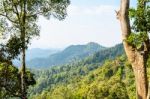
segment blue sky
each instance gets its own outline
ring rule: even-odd
[[[51,18],[49,21],[42,17],[41,16],[38,22],[39,26],[40,24],[41,30],[40,37],[38,38],[33,39],[31,43],[30,48],[45,48],[43,49],[50,48],[63,48],[73,44],[75,45],[78,44],[85,44],[89,42],[96,42],[104,46],[109,47],[119,43],[121,43],[121,34],[119,22],[116,18],[115,14],[115,10],[119,9],[120,0],[71,0],[71,4],[68,8],[68,15],[64,21],[58,21],[57,19]],[[131,5],[135,7],[136,2],[135,1],[137,0],[131,0]]]

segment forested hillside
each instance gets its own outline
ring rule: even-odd
[[[43,98],[45,99],[49,99],[50,98],[49,96],[51,96],[52,99],[54,99],[54,96],[51,95],[53,91],[54,90],[59,88],[56,87],[64,86],[65,89],[58,90],[60,91],[64,90],[68,91],[67,86],[73,86],[77,88],[73,92],[66,92],[63,94],[68,93],[68,95],[63,95],[67,98],[60,98],[59,96],[59,99],[69,99],[69,97],[73,97],[73,95],[75,99],[79,99],[79,96],[81,99],[84,97],[81,95],[86,95],[82,93],[81,93],[83,89],[77,89],[79,88],[82,83],[84,86],[88,86],[92,84],[92,82],[94,82],[94,78],[91,77],[91,84],[89,83],[87,83],[83,84],[82,79],[83,81],[83,79],[87,80],[87,77],[91,75],[91,73],[97,71],[98,73],[101,68],[105,68],[108,72],[109,68],[121,68],[123,67],[117,67],[113,62],[113,58],[114,59],[124,53],[122,44],[119,44],[114,47],[103,50],[85,58],[84,60],[74,62],[59,66],[55,66],[47,70],[34,70],[33,72],[35,73],[35,77],[37,80],[37,84],[29,89],[29,95],[31,98],[31,99],[36,97],[37,98],[42,99],[42,97],[46,97],[48,95],[49,95],[47,98]],[[109,73],[107,74],[111,76],[115,75],[116,71],[110,70],[110,75]],[[103,72],[95,75],[103,75],[103,74]],[[103,76],[98,76],[96,77],[101,77],[104,79],[106,78]],[[107,62],[108,63],[110,67],[106,66]],[[114,65],[111,66],[111,64],[114,64]],[[36,96],[36,95],[40,95],[41,96]],[[61,94],[60,92],[58,95]],[[69,94],[70,93],[70,96],[68,96]],[[75,89],[73,87],[71,88]],[[71,90],[73,89],[69,89],[71,91]],[[75,93],[78,92],[80,92],[79,93]],[[109,79],[108,77],[107,80]],[[111,59],[112,61],[110,61]],[[95,80],[97,80],[96,78]],[[80,91],[78,90],[82,90]],[[124,60],[125,62],[125,59]],[[104,81],[105,83],[105,80]],[[72,93],[74,94],[71,94]],[[86,96],[85,97],[86,99]]]
[[[37,85],[29,90],[30,99],[81,99],[130,99],[135,99],[135,91],[134,76],[132,72],[131,66],[126,59],[124,55],[120,57],[117,57],[113,60],[105,60],[104,64],[103,65],[97,64],[99,63],[86,64],[83,62],[78,63],[78,65],[76,64],[69,65],[58,67],[54,67],[48,70],[42,71],[36,71]]]

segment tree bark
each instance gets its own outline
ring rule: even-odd
[[[22,43],[22,61],[21,76],[21,86],[22,94],[21,98],[23,99],[27,99],[27,92],[26,77],[26,68],[25,59],[26,61],[25,57],[26,53],[25,54],[26,47],[26,43],[25,39],[26,35],[26,6],[27,8],[26,2],[28,1],[24,0],[24,4],[23,9],[25,10],[23,10],[22,25],[21,39]]]
[[[147,99],[148,91],[148,86],[147,75],[146,66],[146,62],[144,56],[137,52],[136,53],[137,56],[135,57],[135,61],[136,62],[132,63],[132,67],[134,72],[136,85],[137,95],[137,99]]]
[[[134,46],[130,45],[127,41],[127,39],[131,33],[130,23],[128,11],[129,9],[130,0],[121,0],[121,5],[120,10],[121,11],[117,12],[117,17],[120,21],[121,26],[122,34],[123,43],[126,54],[132,66],[135,77],[136,86],[137,94],[137,99],[147,99],[148,91],[147,73],[146,68],[146,61],[147,63],[146,55],[141,53],[141,52],[137,50]]]
[[[21,88],[22,94],[21,98],[23,99],[27,99],[27,93],[26,88],[27,90],[26,86],[27,88],[26,83],[26,64],[25,59],[26,61],[25,56],[26,55],[25,51],[26,53],[25,49],[26,51],[25,44],[26,46],[25,39],[25,22],[23,28],[21,35],[22,47],[22,62],[21,66],[22,64],[21,71]]]
[[[26,91],[26,84],[25,79],[26,75],[25,70],[26,72],[25,63],[25,49],[22,49],[22,62],[21,75],[21,88],[22,94],[21,98],[23,99],[27,99],[26,96],[27,92]]]

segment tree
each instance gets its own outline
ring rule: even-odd
[[[6,62],[1,63],[0,61],[0,98],[3,99],[13,97],[21,97],[20,80],[21,82],[20,75],[18,68],[17,68],[14,66],[13,66]],[[30,71],[26,71],[27,76],[26,76],[27,78],[26,79],[27,87],[31,86],[29,85],[34,85],[36,83],[34,77],[33,79],[33,75]]]
[[[150,99],[146,96],[148,96],[148,89],[147,72],[146,68],[147,66],[147,62],[149,54],[150,48],[150,44],[148,34],[150,31],[150,10],[149,6],[146,4],[150,1],[146,0],[138,0],[137,8],[135,9],[131,9],[131,13],[130,13],[132,21],[133,21],[132,27],[131,28],[129,14],[129,8],[130,0],[121,0],[121,5],[120,9],[117,13],[117,17],[120,21],[121,26],[123,43],[128,59],[130,62],[132,66],[133,71],[135,76],[136,87],[137,93],[137,99]]]
[[[29,44],[31,39],[35,36],[38,36],[39,34],[39,28],[36,23],[37,19],[38,21],[39,16],[43,16],[49,19],[51,15],[52,16],[60,20],[64,19],[66,17],[67,13],[66,14],[66,9],[70,2],[69,0],[1,0],[0,3],[0,19],[1,27],[2,27],[0,30],[4,33],[8,33],[11,37],[14,36],[20,40],[19,47],[20,45],[20,50],[22,54],[21,56],[22,64],[20,72],[21,74],[21,82],[22,98],[25,99],[26,99],[26,93],[27,95],[26,88],[27,90],[25,80],[26,76],[26,72],[25,55],[25,50],[27,49],[27,45]]]

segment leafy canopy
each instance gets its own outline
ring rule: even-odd
[[[132,25],[131,27],[132,31],[132,32],[127,41],[131,44],[135,46],[138,50],[139,49],[143,46],[145,42],[149,40],[148,33],[150,33],[150,0],[138,0],[137,8],[131,8],[129,12],[130,17]]]
[[[8,34],[6,37],[9,37],[7,38],[8,40],[10,36],[14,36],[15,38],[20,39],[22,36],[23,30],[25,34],[25,41],[20,40],[18,43],[14,44],[13,47],[16,46],[23,46],[22,49],[24,46],[24,43],[26,43],[26,46],[25,46],[27,49],[27,45],[33,37],[38,36],[39,36],[39,32],[40,30],[38,24],[37,26],[37,21],[39,17],[39,16],[43,16],[48,19],[52,16],[60,20],[62,20],[66,17],[67,13],[66,9],[70,3],[70,1],[68,0],[0,0],[0,32],[1,36]]]
[[[0,98],[3,99],[13,97],[20,97],[21,95],[20,83],[21,81],[19,70],[15,67],[5,62],[6,63],[1,63],[0,61]],[[34,78],[32,77],[34,76],[30,71],[26,71],[26,79],[27,87],[28,87],[35,84],[36,83]]]

